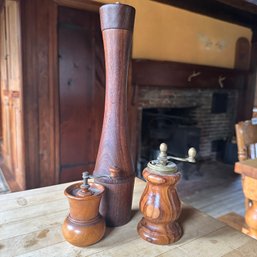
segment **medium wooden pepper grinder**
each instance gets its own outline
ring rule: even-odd
[[[97,242],[104,236],[105,230],[105,222],[103,218],[99,213],[99,208],[100,202],[105,190],[103,186],[99,184],[93,183],[88,183],[88,179],[93,177],[87,172],[83,172],[83,182],[76,183],[66,188],[64,192],[68,199],[70,207],[70,212],[68,216],[65,220],[62,226],[62,230],[64,238],[70,243],[76,246],[83,247],[93,244]]]
[[[105,218],[108,226],[119,226],[128,222],[131,217],[131,209],[135,172],[133,169],[128,138],[127,121],[127,83],[128,69],[133,29],[134,23],[135,9],[130,6],[117,3],[118,4],[108,4],[101,7],[100,10],[101,28],[103,37],[105,56],[106,78],[106,85],[105,108],[103,125],[100,143],[94,173],[95,176],[104,175],[108,175],[112,178],[105,178],[97,179],[97,182],[101,184],[106,188],[106,192],[100,206],[100,212]]]
[[[177,220],[179,218],[181,211],[181,204],[176,191],[176,185],[182,175],[178,171],[176,165],[167,158],[167,145],[163,143],[160,146],[160,153],[158,160],[150,161],[144,170],[143,175],[147,182],[147,184],[140,201],[140,209],[144,216],[138,224],[137,230],[140,236],[145,240],[152,243],[162,245],[169,244],[177,241],[182,235],[182,229]]]

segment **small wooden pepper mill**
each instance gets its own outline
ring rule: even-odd
[[[95,180],[99,183],[105,186],[106,192],[100,206],[100,212],[105,218],[108,226],[120,226],[128,222],[131,217],[131,209],[134,184],[135,171],[133,167],[128,136],[127,113],[127,79],[133,28],[134,24],[135,9],[130,6],[117,3],[115,4],[108,4],[101,7],[100,10],[101,28],[103,37],[105,57],[106,77],[106,89],[104,118],[101,137],[94,173],[96,176],[109,174],[110,178],[103,178]]]
[[[160,146],[160,154],[157,160],[150,161],[144,170],[143,175],[147,182],[147,184],[140,201],[140,210],[144,216],[138,224],[137,230],[139,235],[145,240],[152,243],[162,245],[169,244],[177,241],[182,235],[182,229],[177,220],[179,218],[181,211],[181,204],[176,191],[176,185],[182,175],[178,172],[177,167],[173,162],[169,161],[169,157],[167,157],[167,145],[163,143]]]
[[[70,213],[66,218],[62,226],[62,230],[64,238],[70,243],[76,246],[83,247],[93,244],[97,242],[104,236],[105,230],[105,222],[103,218],[99,213],[99,208],[100,202],[105,190],[103,186],[99,184],[93,183],[88,183],[88,179],[93,177],[87,172],[83,172],[83,182],[76,183],[66,188],[64,192],[68,199],[70,207]]]

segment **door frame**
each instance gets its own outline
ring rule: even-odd
[[[58,7],[62,6],[82,10],[97,12],[102,4],[87,0],[19,0],[21,9],[21,23],[22,33],[21,37],[22,53],[23,95],[22,94],[24,115],[24,148],[25,164],[26,189],[52,185],[59,183],[60,161],[60,137],[59,114],[59,89],[58,66],[58,23]]]
[[[99,8],[103,5],[101,3],[89,1],[86,2],[82,0],[52,0],[51,6],[49,9],[49,19],[53,22],[49,22],[50,27],[49,28],[50,35],[49,46],[49,77],[53,79],[49,79],[49,86],[52,90],[51,95],[51,101],[53,108],[51,111],[54,127],[52,132],[54,140],[51,140],[52,144],[51,149],[55,149],[53,151],[54,156],[49,160],[52,162],[51,167],[53,167],[55,172],[54,180],[55,178],[54,184],[59,183],[60,173],[60,126],[59,93],[59,82],[58,71],[59,67],[58,60],[58,29],[57,25],[58,17],[58,8],[61,6],[94,12],[99,12]]]

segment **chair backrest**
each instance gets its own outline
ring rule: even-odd
[[[236,134],[238,150],[238,157],[239,161],[242,161],[248,159],[252,159],[257,158],[257,125],[252,124],[252,121],[248,120],[246,121],[242,121],[235,125],[236,130]]]

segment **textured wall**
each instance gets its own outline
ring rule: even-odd
[[[235,46],[237,39],[241,37],[246,37],[250,42],[252,34],[250,29],[218,20],[166,5],[147,0],[121,0],[120,2],[134,6],[136,9],[136,18],[134,34],[133,54],[133,58],[137,58],[159,60],[169,60],[189,63],[202,64],[231,68],[234,66]],[[98,0],[96,1],[107,3],[113,3],[113,1],[107,0]]]

